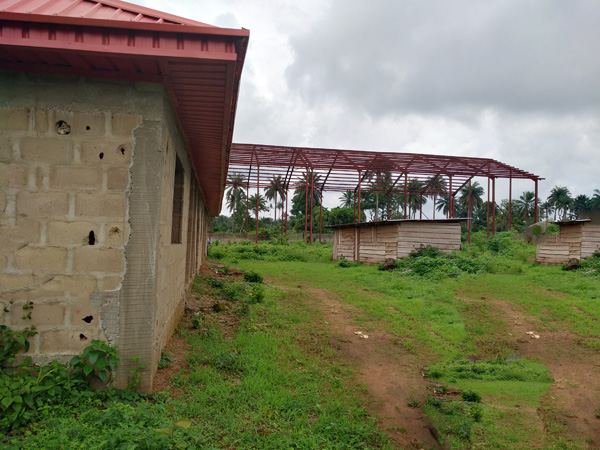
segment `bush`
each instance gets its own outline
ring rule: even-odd
[[[244,277],[245,281],[252,283],[262,283],[264,279],[262,275],[254,271],[248,271],[244,273]]]
[[[467,402],[480,403],[482,399],[480,394],[476,392],[468,390],[463,392],[462,395],[463,400]]]

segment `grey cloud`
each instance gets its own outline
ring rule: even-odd
[[[600,2],[593,0],[574,0],[567,2],[559,0],[516,0],[475,2],[468,0],[442,1],[435,0],[399,1],[373,0],[367,3],[361,0],[333,0],[333,4],[322,20],[309,27],[303,34],[289,37],[297,58],[285,73],[290,89],[298,91],[310,105],[338,99],[354,107],[363,108],[373,115],[418,111],[425,112],[446,112],[455,108],[472,108],[493,107],[513,111],[538,111],[555,112],[598,109],[600,102],[600,26]]]

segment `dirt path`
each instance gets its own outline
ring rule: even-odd
[[[516,349],[516,353],[535,361],[537,357],[549,370],[551,375],[555,381],[542,399],[542,404],[537,413],[547,434],[551,434],[553,429],[568,433],[574,441],[582,443],[592,449],[600,448],[600,420],[595,416],[600,406],[600,355],[580,342],[581,338],[564,330],[544,331],[545,326],[537,318],[527,315],[518,305],[502,300],[484,297],[480,300],[464,299],[470,303],[482,301],[507,324],[506,335],[498,338],[505,339],[511,347]],[[527,333],[533,331],[537,338]]]
[[[383,428],[399,448],[440,448],[430,431],[431,425],[426,416],[423,415],[420,408],[410,408],[407,403],[412,399],[423,402],[428,383],[420,374],[420,367],[415,357],[400,346],[397,337],[380,331],[366,331],[355,324],[356,311],[351,307],[339,301],[326,291],[304,286],[299,287],[304,295],[309,294],[311,303],[323,312],[323,324],[332,336],[332,343],[357,370],[358,379],[366,388],[371,410],[381,418]],[[355,332],[361,332],[369,338],[364,338]]]

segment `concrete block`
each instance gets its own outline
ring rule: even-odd
[[[30,244],[36,244],[40,242],[40,224],[35,221],[19,218],[16,223],[16,225],[0,225],[0,249],[7,252],[16,250]]]
[[[0,162],[0,187],[9,188],[13,188],[26,186],[28,182],[29,167],[25,165],[21,164],[12,164],[4,163]]]
[[[102,281],[103,285],[103,290],[108,291],[112,291],[117,290],[120,288],[122,280],[120,276],[105,276],[107,277],[103,277]]]
[[[112,190],[124,191],[128,185],[129,179],[129,168],[116,168],[109,171],[107,175],[107,189]]]
[[[26,161],[35,162],[65,163],[69,161],[70,157],[70,140],[68,136],[62,136],[55,138],[33,138],[25,137],[20,140],[21,158]]]
[[[80,162],[87,164],[115,166],[115,165],[128,166],[131,159],[131,144],[109,139],[97,139],[92,141],[88,140],[82,142],[80,152]]]
[[[90,113],[80,112],[73,112],[71,125],[73,136],[99,137],[105,135],[105,121],[106,123],[105,113],[101,112]]]
[[[124,218],[125,214],[125,196],[123,193],[119,194],[97,193],[78,193],[76,196],[75,215],[79,217],[93,217],[116,218]]]
[[[74,222],[54,221],[48,223],[47,232],[47,243],[50,245],[63,245],[67,246],[72,245],[90,245],[90,232],[93,231],[94,235],[95,246],[98,242],[99,236],[99,226],[97,223],[87,222]]]
[[[0,255],[0,271],[5,271],[8,265],[8,259],[6,256],[2,255]]]
[[[64,192],[37,192],[33,193],[25,191],[21,191],[17,193],[16,207],[17,215],[22,215],[33,218],[38,218],[61,217],[68,213],[68,194]]]
[[[17,268],[23,271],[44,271],[57,272],[66,270],[67,256],[67,249],[58,247],[24,247],[15,252],[15,264]]]
[[[67,307],[69,314],[68,313],[69,321],[69,326],[78,327],[86,329],[94,329],[99,327],[100,319],[100,315],[98,310],[92,306],[92,302],[89,298],[83,299],[72,302]]]
[[[65,324],[65,316],[66,308],[64,303],[35,303],[32,309],[23,310],[22,307],[24,303],[16,303],[12,305],[11,312],[11,317],[13,325],[29,324],[33,324],[37,326],[59,326]],[[29,312],[31,312],[31,320],[25,320],[21,319]]]
[[[14,274],[0,273],[0,293],[4,294],[8,292],[13,291],[32,288],[34,285],[34,280],[33,275]]]
[[[122,269],[123,259],[123,249],[108,249],[89,247],[82,247],[74,250],[74,270],[77,272],[95,272],[116,273],[120,273]]]
[[[6,196],[4,192],[0,192],[0,214],[2,214],[5,210],[7,206],[7,201]]]
[[[97,289],[97,281],[95,277],[85,276],[56,275],[40,281],[40,290],[52,294],[52,293],[67,294],[76,299],[86,299],[89,301],[89,295]]]
[[[8,137],[3,135],[4,134],[0,129],[0,161],[4,161],[8,162],[13,159],[12,141]]]
[[[0,126],[3,130],[24,131],[29,131],[29,119],[30,111],[25,108],[6,108],[2,107],[0,110]]]
[[[129,237],[129,224],[126,222],[119,222],[117,223],[107,223],[105,226],[105,231],[104,244],[111,247],[123,247],[127,244]]]
[[[57,189],[69,189],[73,188],[80,189],[96,189],[100,190],[102,187],[102,169],[98,167],[64,166],[55,166],[51,168],[50,177],[50,187]]]
[[[141,117],[135,114],[126,114],[116,113],[111,115],[111,127],[113,136],[126,137],[131,138],[133,134],[133,130],[139,125]]]
[[[86,346],[90,345],[91,341],[96,336],[92,333],[86,332],[82,330],[53,330],[49,331],[40,331],[40,352],[47,354],[49,353],[70,354],[74,355],[80,353]]]
[[[50,131],[50,127],[49,110],[36,110],[34,116],[34,131],[41,133],[46,133]]]

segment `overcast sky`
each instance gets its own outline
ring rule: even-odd
[[[250,43],[243,74],[233,142],[489,157],[544,177],[540,185],[540,195],[544,200],[554,185],[568,186],[572,195],[591,194],[600,187],[600,1],[596,0],[277,0],[133,0],[139,4],[222,27],[250,29]],[[514,182],[513,198],[534,187],[533,182]],[[507,184],[498,183],[497,199],[509,197]]]

